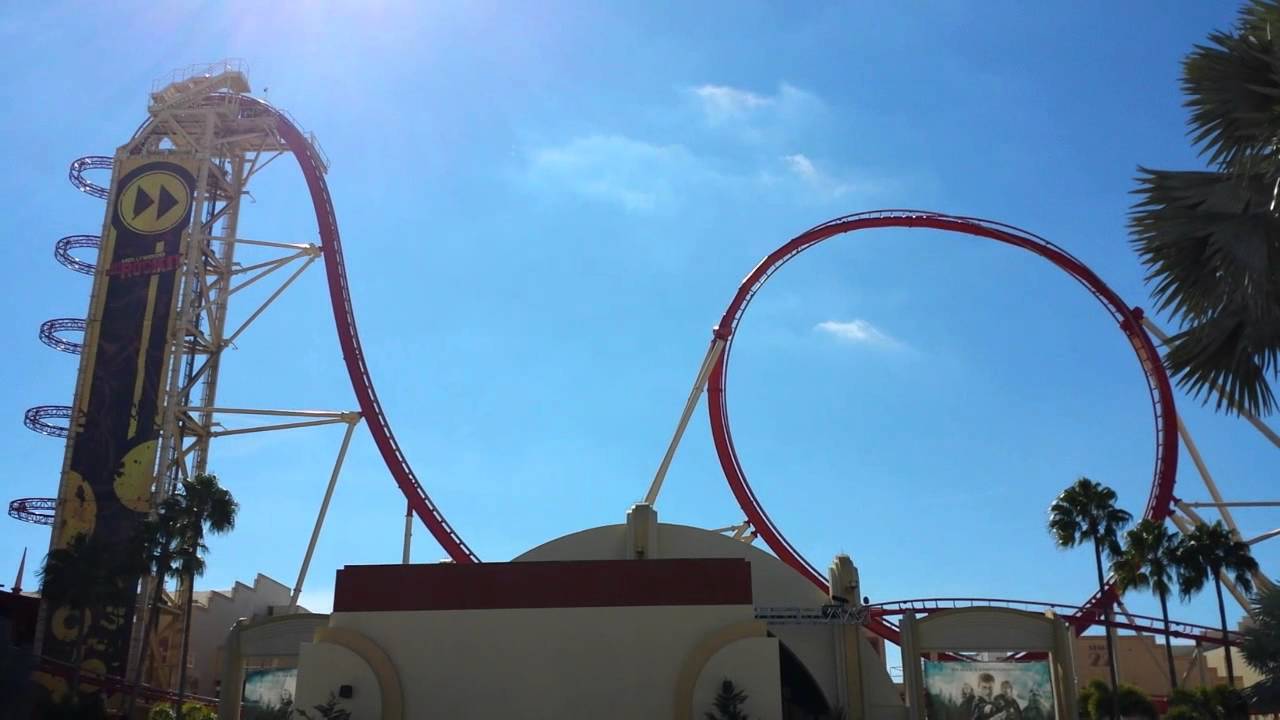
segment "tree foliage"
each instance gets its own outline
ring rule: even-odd
[[[1195,46],[1184,61],[1182,82],[1193,140],[1210,166],[1209,171],[1175,171],[1140,168],[1130,227],[1132,243],[1146,269],[1159,310],[1171,312],[1180,328],[1171,338],[1165,360],[1180,387],[1205,400],[1216,396],[1218,409],[1271,413],[1277,406],[1271,385],[1280,367],[1280,217],[1276,195],[1280,187],[1280,144],[1276,142],[1280,115],[1280,39],[1273,39],[1272,28],[1280,28],[1280,4],[1273,0],[1249,0],[1232,30],[1211,33],[1205,43]]]
[[[1242,632],[1242,653],[1247,664],[1262,675],[1262,679],[1247,689],[1245,693],[1255,713],[1280,713],[1280,588],[1271,586],[1256,594],[1250,613],[1251,622]]]
[[[1242,692],[1223,684],[1212,688],[1179,689],[1172,692],[1169,698],[1169,712],[1165,719],[1175,716],[1187,720],[1246,720],[1249,714],[1248,705]]]
[[[1104,720],[1110,716],[1112,692],[1108,684],[1100,680],[1092,680],[1080,693],[1078,697],[1079,704],[1078,711],[1081,717],[1091,720]],[[1121,684],[1118,688],[1117,695],[1119,711],[1123,718],[1143,718],[1154,720],[1158,717],[1155,706],[1147,695],[1141,690],[1131,685]]]
[[[1120,532],[1132,521],[1132,515],[1117,506],[1117,495],[1113,489],[1081,476],[1076,482],[1061,492],[1049,508],[1048,528],[1058,548],[1070,548],[1087,542],[1093,545],[1099,598],[1105,591],[1106,580],[1103,571],[1103,556],[1115,559],[1122,551],[1119,539]],[[1117,690],[1118,680],[1112,636],[1109,632],[1106,637],[1108,667],[1110,684],[1107,695],[1111,706],[1110,718],[1119,720],[1120,710],[1118,704],[1111,700],[1113,691]]]
[[[704,716],[706,720],[749,720],[749,717],[742,708],[748,698],[747,694],[743,691],[739,690],[731,680],[726,678],[722,682],[719,690],[713,702],[713,711],[707,711]]]
[[[1159,599],[1165,632],[1166,657],[1171,689],[1177,689],[1177,676],[1169,633],[1170,627],[1168,599],[1174,591],[1174,583],[1181,573],[1183,547],[1178,533],[1169,531],[1163,522],[1144,519],[1126,533],[1124,552],[1113,562],[1112,572],[1118,586],[1125,591],[1132,589],[1152,591]]]
[[[306,720],[351,720],[351,715],[349,711],[340,707],[340,703],[334,693],[330,692],[328,698],[325,703],[314,705],[313,710],[317,713],[314,718],[307,712],[299,709],[295,711],[298,715]]]
[[[1198,525],[1185,535],[1182,542],[1178,582],[1180,593],[1184,599],[1201,590],[1211,578],[1214,587],[1219,611],[1220,627],[1224,641],[1230,636],[1221,584],[1221,574],[1228,574],[1239,589],[1246,594],[1253,592],[1253,575],[1258,569],[1258,562],[1252,557],[1249,545],[1241,540],[1220,521],[1215,521],[1212,525],[1202,524]],[[1229,684],[1234,687],[1235,674],[1233,653],[1229,650],[1224,654]]]

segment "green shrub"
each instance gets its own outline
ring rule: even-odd
[[[1094,680],[1081,692],[1079,702],[1079,714],[1089,720],[1111,720],[1111,691],[1108,684],[1099,680]],[[1123,718],[1145,718],[1149,720],[1156,720],[1158,715],[1154,704],[1144,692],[1134,686],[1121,684],[1118,689],[1119,711]]]

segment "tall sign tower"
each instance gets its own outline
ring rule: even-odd
[[[63,264],[93,273],[90,307],[83,323],[53,320],[46,343],[81,355],[73,405],[29,410],[28,426],[67,440],[54,514],[51,549],[64,548],[80,535],[120,546],[133,540],[143,519],[182,480],[207,471],[210,440],[223,434],[341,422],[353,428],[360,413],[293,413],[286,411],[224,409],[216,407],[221,354],[320,253],[318,246],[249,240],[237,237],[241,199],[255,174],[288,149],[278,134],[277,112],[250,97],[246,73],[238,63],[228,62],[183,71],[152,88],[147,121],[112,157],[73,164],[72,179],[82,189],[107,201],[96,266],[68,255]],[[48,602],[42,604],[38,644],[44,657],[70,662],[83,633],[83,670],[121,677],[138,658],[139,577],[118,577],[108,598],[83,613]],[[293,264],[294,272],[238,327],[227,326],[227,300],[239,290]],[[214,420],[225,412],[259,416],[304,416],[299,422],[229,431]],[[83,169],[111,167],[109,188],[84,180]],[[246,265],[236,261],[237,247],[251,245],[268,259]],[[66,341],[56,333],[84,328],[81,344]],[[69,422],[64,428],[48,422],[59,417]],[[312,142],[312,156],[323,158]]]

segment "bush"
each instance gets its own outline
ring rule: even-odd
[[[1099,694],[1109,697],[1110,690],[1107,684],[1099,680],[1093,680],[1082,689],[1078,696],[1077,711],[1080,720],[1095,720],[1094,709],[1096,701],[1095,699]],[[1109,712],[1104,714],[1104,717],[1109,717]]]
[[[217,716],[215,711],[205,706],[195,703],[185,703],[182,708],[183,720],[216,720]],[[147,720],[174,720],[173,705],[169,702],[161,701],[152,705],[147,716]]]
[[[1172,717],[1174,711],[1178,711],[1178,720],[1245,720],[1248,716],[1248,705],[1242,691],[1223,685],[1212,688],[1179,689],[1171,693],[1169,702],[1170,712],[1165,718]]]
[[[1111,691],[1108,684],[1094,679],[1079,695],[1079,714],[1089,720],[1111,720]],[[1123,718],[1146,718],[1150,720],[1156,720],[1158,715],[1154,704],[1144,692],[1134,686],[1121,684],[1118,689],[1119,711]]]
[[[1164,720],[1202,720],[1201,715],[1191,708],[1179,705],[1179,706],[1170,705],[1168,712],[1164,715]]]

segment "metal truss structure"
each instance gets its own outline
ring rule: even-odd
[[[178,271],[177,319],[166,346],[168,374],[163,385],[159,455],[155,469],[154,498],[157,502],[173,492],[179,482],[208,471],[212,440],[231,436],[339,424],[347,427],[291,598],[296,603],[353,433],[363,414],[357,410],[330,411],[224,407],[217,403],[221,367],[225,351],[243,340],[247,331],[323,253],[321,245],[253,239],[240,236],[241,201],[248,193],[252,179],[279,157],[301,150],[321,174],[328,169],[315,138],[280,124],[281,115],[248,95],[248,81],[241,63],[226,62],[185,70],[150,93],[149,118],[117,152],[116,158],[178,154],[198,160],[192,218]],[[94,197],[108,199],[117,179],[113,157],[89,156],[72,162],[69,176],[74,187]],[[100,278],[96,265],[73,254],[75,250],[98,250],[99,236],[71,235],[56,242],[55,257],[66,268]],[[24,421],[29,428],[46,435],[67,438],[69,426],[50,421],[74,422],[72,406],[40,406],[27,411]],[[83,346],[64,335],[86,330],[83,318],[57,318],[41,325],[40,339],[55,350],[79,354]],[[21,499],[10,506],[10,515],[50,525],[53,518],[31,512],[55,509],[56,499]],[[256,285],[256,295],[275,284],[265,297],[232,313],[235,298]],[[86,171],[112,171],[112,183],[104,186],[86,177]],[[142,622],[136,622],[131,663],[136,662]],[[281,133],[289,129],[297,135],[287,140]],[[255,258],[243,263],[246,253]]]

